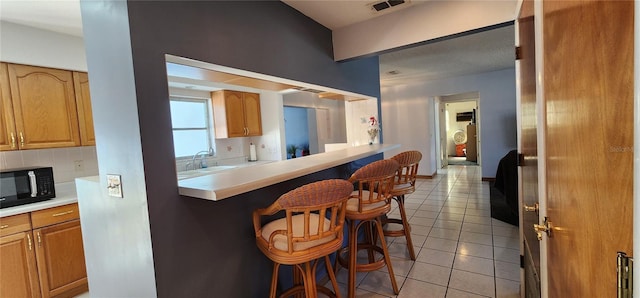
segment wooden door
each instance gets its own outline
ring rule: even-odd
[[[547,196],[546,215],[553,224],[552,235],[547,241],[548,297],[614,297],[616,292],[616,251],[624,251],[633,256],[632,237],[633,206],[632,202],[633,156],[633,81],[634,1],[544,1],[543,6],[543,37],[544,43],[543,76],[546,123],[545,132]]]
[[[262,135],[261,119],[260,100],[260,95],[256,93],[252,93],[244,92],[243,97],[244,105],[245,123],[247,130],[247,136],[258,136]]]
[[[11,150],[17,150],[17,134],[15,128],[15,124],[13,112],[13,107],[11,101],[9,80],[7,67],[7,63],[0,63],[0,105],[2,108],[2,112],[0,112],[0,151]]]
[[[522,5],[518,19],[519,53],[520,109],[519,113],[520,123],[520,144],[519,153],[523,155],[524,161],[520,168],[519,176],[521,188],[520,206],[534,206],[539,203],[538,188],[538,167],[537,136],[538,132],[536,107],[537,103],[536,94],[535,41],[534,18],[534,0],[525,0]],[[525,212],[521,209],[520,214],[521,222],[520,226],[523,237],[522,254],[524,258],[524,282],[525,298],[541,297],[540,264],[540,245],[532,226],[539,223],[538,211]]]
[[[34,243],[31,231],[27,231],[11,235],[0,237],[0,297],[40,297],[39,285],[34,247]]]
[[[13,64],[8,64],[11,97],[13,106],[19,147],[21,149],[32,149],[79,146],[80,142],[72,73],[70,71]]]
[[[477,160],[477,134],[476,125],[474,124],[472,125],[467,125],[467,131],[466,154],[466,160],[476,162]]]
[[[77,109],[81,144],[84,146],[95,145],[95,137],[93,125],[92,108],[91,103],[88,74],[83,72],[73,72],[75,96]]]
[[[33,230],[37,241],[36,250],[36,254],[38,262],[38,274],[39,274],[43,297],[49,297],[63,294],[71,296],[88,291],[87,276],[85,266],[85,261],[80,223],[79,219]]]

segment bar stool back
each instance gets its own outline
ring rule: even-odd
[[[394,179],[399,166],[398,161],[387,159],[373,162],[355,171],[348,181],[355,183],[357,188],[347,203],[346,217],[349,224],[349,244],[348,249],[343,249],[339,255],[338,260],[342,266],[348,268],[349,273],[348,284],[348,297],[355,297],[355,277],[357,271],[372,271],[387,266],[394,294],[399,293],[388,252],[382,229],[381,216],[389,212]],[[368,253],[368,264],[357,264],[357,251],[365,248]],[[364,228],[365,243],[358,243],[358,232],[360,228]],[[344,251],[348,251],[349,258],[348,263],[343,256]],[[376,239],[381,240],[378,246]],[[382,254],[380,259],[375,258]]]
[[[391,192],[393,198],[397,203],[401,218],[388,218],[384,220],[384,223],[393,223],[402,225],[402,229],[398,230],[385,230],[384,236],[394,237],[405,236],[409,254],[412,261],[416,259],[410,231],[411,230],[404,205],[404,201],[405,195],[415,192],[415,184],[417,176],[418,166],[423,155],[418,151],[404,151],[390,158],[396,161],[401,165],[397,173],[393,189]]]
[[[330,296],[340,296],[334,272],[330,262],[329,255],[342,247],[346,202],[353,190],[353,185],[346,180],[332,179],[308,184],[283,194],[270,207],[253,211],[253,221],[257,246],[266,256],[274,262],[271,285],[270,297],[275,297],[276,293],[279,265],[284,264],[294,266],[294,271],[302,276],[302,284],[298,284],[282,293],[280,297],[288,297],[295,293],[304,292],[306,297],[317,297],[318,290]],[[320,258],[324,258],[329,277],[336,292],[333,293],[325,287],[316,285],[316,271]],[[261,217],[273,215],[284,210],[286,216],[261,226]]]

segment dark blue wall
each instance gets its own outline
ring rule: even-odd
[[[279,1],[192,1],[129,1],[128,5],[133,61],[145,171],[157,291],[159,297],[267,297],[272,265],[255,247],[251,216],[253,209],[267,206],[281,194],[302,184],[321,179],[336,177],[347,177],[352,169],[347,165],[329,170],[218,202],[180,197],[177,193],[173,152],[165,60],[165,53],[231,67],[364,94],[380,98],[378,57],[363,58],[341,63],[333,62],[331,31]]]

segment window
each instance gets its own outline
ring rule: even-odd
[[[171,115],[173,132],[174,150],[176,157],[184,157],[191,156],[199,151],[206,151],[212,147],[212,132],[209,111],[208,100],[204,99],[195,99],[177,98],[171,97],[170,101]]]

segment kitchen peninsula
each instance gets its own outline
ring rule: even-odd
[[[178,183],[180,195],[216,201],[228,198],[257,189],[331,168],[400,147],[400,145],[372,144],[374,145],[365,145],[312,155],[299,158],[247,167],[243,167],[203,176],[180,180]]]

